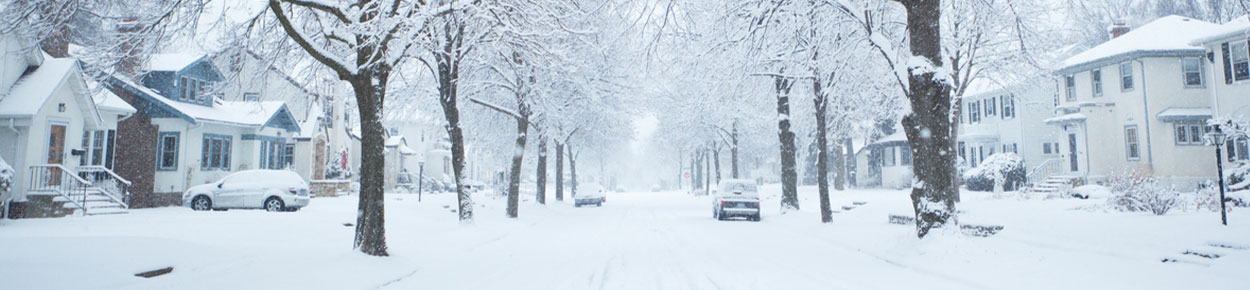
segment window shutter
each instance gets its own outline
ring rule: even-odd
[[[1222,53],[1223,67],[1224,79],[1226,84],[1233,84],[1232,65],[1230,55],[1229,43],[1221,43]]]

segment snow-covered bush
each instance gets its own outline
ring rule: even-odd
[[[16,174],[13,168],[0,156],[0,193],[8,192],[10,188],[14,182],[15,174]]]
[[[329,166],[326,167],[324,175],[325,179],[344,179],[352,177],[349,169],[343,167],[344,159],[348,156],[346,147],[333,154]]]
[[[981,162],[978,167],[966,169],[962,175],[963,182],[970,191],[993,191],[997,182],[1001,182],[1004,191],[1013,191],[1026,182],[1026,171],[1024,167],[1022,159],[1013,153],[1000,153],[991,155]]]
[[[1107,202],[1110,208],[1121,211],[1134,212],[1149,212],[1156,215],[1164,215],[1172,209],[1184,204],[1179,192],[1172,186],[1161,186],[1156,179],[1147,174],[1130,170],[1111,177],[1107,180],[1111,190],[1111,196]]]
[[[1250,189],[1250,163],[1242,163],[1230,168],[1225,168],[1225,179],[1228,185],[1226,189],[1228,191],[1238,191]]]

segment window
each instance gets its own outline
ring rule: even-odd
[[[232,136],[209,134],[204,134],[202,148],[201,170],[219,170],[230,171],[230,166]]]
[[[285,167],[290,167],[293,163],[293,157],[294,145],[292,144],[288,144],[286,145],[285,146],[285,150],[284,159],[283,163]]]
[[[900,151],[901,159],[901,165],[908,166],[912,164],[912,153],[908,145],[904,145],[898,147]]]
[[[1002,100],[1001,102],[1003,107],[1002,112],[1002,116],[1004,119],[1011,118],[1015,117],[1014,95],[1007,95],[1005,96],[1001,96]]]
[[[157,170],[166,171],[176,170],[177,164],[179,136],[179,132],[158,132],[158,145]]]
[[[969,120],[970,123],[976,123],[980,121],[980,100],[969,103],[969,113],[970,111]]]
[[[287,167],[287,160],[291,158],[287,156],[287,145],[280,139],[269,141],[262,141],[260,147],[260,164],[259,168],[264,169],[283,169]]]
[[[1209,131],[1209,128],[1201,123],[1176,123],[1174,126],[1176,144],[1181,145],[1204,145],[1203,138],[1205,134]]]
[[[257,93],[245,93],[244,96],[244,101],[258,101],[259,99],[259,94]]]
[[[966,160],[966,152],[965,144],[962,140],[957,143],[958,145],[958,153],[960,158],[964,158]]]
[[[1203,87],[1203,77],[1201,69],[1201,58],[1184,58],[1181,60],[1183,73],[1183,80],[1186,87]]]
[[[1126,149],[1127,159],[1131,161],[1132,160],[1140,160],[1140,150],[1138,140],[1137,132],[1137,127],[1134,125],[1125,126]]]
[[[106,159],[105,153],[106,151],[106,131],[102,130],[97,131],[84,131],[83,134],[81,147],[85,150],[83,155],[80,156],[80,166],[103,166]]]
[[[188,85],[188,78],[184,77],[181,77],[178,84],[180,92],[179,99],[182,100],[186,100],[188,95],[190,94],[188,90],[189,86]]]
[[[986,99],[984,104],[986,113],[985,114],[986,117],[992,116],[996,114],[996,110],[995,110],[997,106],[995,98],[991,97],[992,98]]]
[[[1231,67],[1231,72],[1233,80],[1240,81],[1250,79],[1250,50],[1247,49],[1247,42],[1238,42],[1229,44],[1230,49]],[[1226,67],[1226,77],[1230,73]]]
[[[1239,138],[1235,140],[1229,140],[1226,143],[1226,148],[1228,161],[1232,162],[1237,161],[1245,161],[1250,160],[1250,141],[1246,138]]]
[[[1043,144],[1043,153],[1046,154],[1052,154],[1052,150],[1051,143],[1048,142]]]
[[[1069,75],[1065,77],[1066,95],[1066,101],[1075,101],[1076,99],[1075,79],[1073,75]]]
[[[895,154],[895,150],[893,146],[887,146],[883,148],[883,154],[882,156],[883,166],[896,166]]]
[[[1133,89],[1133,81],[1132,62],[1125,62],[1119,65],[1121,76],[1121,87],[1122,91],[1129,91]]]
[[[1101,69],[1095,69],[1091,71],[1091,77],[1093,97],[1097,97],[1102,96],[1103,89],[1102,84]]]

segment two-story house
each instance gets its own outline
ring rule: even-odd
[[[1017,154],[1024,162],[1025,168],[1032,169],[1051,163],[1056,163],[1060,153],[1056,142],[1056,133],[1054,128],[1046,125],[1043,121],[1052,116],[1055,106],[1052,98],[1055,94],[1054,87],[1047,83],[1019,83],[1011,85],[1002,85],[997,82],[988,80],[980,80],[972,84],[961,101],[957,151],[965,166],[976,167],[989,156],[996,153],[1009,152]],[[1045,175],[1037,178],[1044,179]]]
[[[34,44],[9,34],[0,37],[0,45],[5,51],[0,57],[0,124],[0,157],[15,168],[17,175],[9,192],[0,196],[6,217],[43,217],[65,215],[72,211],[97,213],[124,212],[126,207],[125,186],[115,186],[119,180],[113,172],[117,121],[133,113],[134,109],[107,93],[92,94],[81,70],[79,61],[67,56],[67,43],[43,43],[44,48],[53,54],[46,54]]]
[[[186,188],[214,181],[232,171],[250,169],[283,169],[291,163],[294,149],[292,137],[298,134],[300,128],[283,101],[225,101],[215,94],[218,83],[223,81],[222,74],[206,55],[159,54],[151,56],[146,73],[138,81],[117,75],[108,79],[109,88],[138,109],[136,115],[120,124],[125,132],[118,141],[129,145],[118,150],[118,172],[137,184],[132,191],[135,206],[155,206],[177,204]]]
[[[1055,73],[1058,78],[1057,115],[1045,121],[1059,129],[1060,154],[1064,161],[1063,175],[1098,183],[1127,169],[1151,174],[1164,183],[1183,189],[1194,189],[1199,183],[1215,177],[1213,149],[1202,143],[1203,123],[1212,116],[1212,105],[1207,89],[1210,85],[1204,48],[1191,43],[1196,37],[1218,28],[1215,24],[1178,16],[1169,16],[1158,19],[1062,61]]]
[[[1211,80],[1208,88],[1213,110],[1212,114],[1218,118],[1226,118],[1244,121],[1250,120],[1250,17],[1243,16],[1222,25],[1206,36],[1197,39],[1190,44],[1205,46],[1207,64],[1205,73]],[[1223,152],[1228,162],[1250,162],[1250,145],[1244,137],[1227,142]]]

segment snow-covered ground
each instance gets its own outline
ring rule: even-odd
[[[504,218],[503,199],[478,196],[477,222],[464,226],[455,219],[453,194],[428,195],[419,203],[416,195],[396,194],[386,196],[389,258],[369,257],[351,250],[356,197],[319,198],[297,213],[273,213],[261,211],[194,212],[185,208],[141,209],[122,215],[0,221],[0,283],[7,289],[899,289],[917,287],[937,289],[1245,289],[1250,248],[1250,210],[1232,211],[1229,226],[1220,227],[1217,212],[1178,212],[1165,216],[1084,210],[1100,200],[1033,200],[995,199],[969,192],[961,205],[963,223],[1004,225],[1004,231],[984,239],[946,233],[918,241],[911,226],[887,224],[887,214],[911,212],[907,192],[864,190],[834,193],[833,205],[840,210],[832,224],[820,224],[814,189],[802,187],[802,212],[778,215],[778,186],[766,186],[763,222],[717,221],[711,218],[710,199],[675,192],[610,194],[603,207],[574,208],[571,204],[538,205],[526,199],[517,220]],[[134,273],[173,266],[171,273],[149,279],[133,277]],[[1217,260],[1187,255],[1186,251],[1221,255]],[[839,209],[856,201],[868,203],[850,210]],[[1244,248],[1212,248],[1212,243]],[[1183,262],[1164,263],[1165,258]]]

